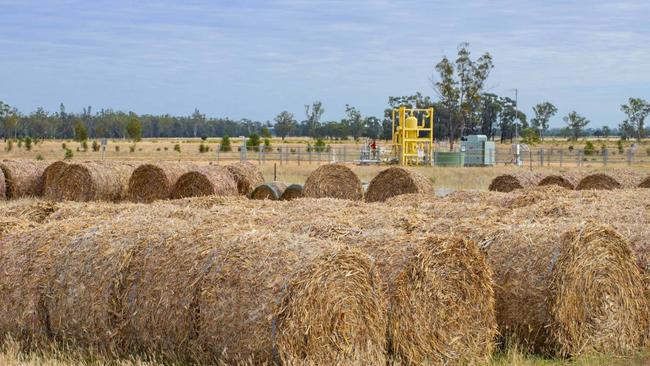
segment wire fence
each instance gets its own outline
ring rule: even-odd
[[[508,165],[527,167],[532,169],[542,167],[579,167],[599,165],[606,166],[610,165],[617,166],[650,165],[650,152],[634,148],[612,151],[611,149],[593,150],[557,148],[534,148],[522,149],[517,153],[513,150],[499,149],[486,152],[491,158],[485,159],[485,152],[466,152],[458,150],[451,152],[447,149],[436,148],[431,154],[431,159],[426,159],[425,165],[459,167],[463,166]],[[234,151],[224,152],[217,148],[215,157],[217,161],[247,161],[262,164],[271,162],[279,164],[316,165],[335,162],[365,164],[395,162],[395,158],[390,148],[381,148],[373,152],[349,146],[336,147],[328,146],[323,148],[307,147],[295,147],[251,148],[237,147]]]

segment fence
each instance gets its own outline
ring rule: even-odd
[[[581,167],[599,165],[606,166],[611,165],[615,166],[650,165],[650,152],[639,149],[627,149],[622,151],[607,149],[596,151],[577,149],[545,148],[531,148],[516,155],[508,147],[495,149],[493,159],[494,165],[517,165],[533,169],[543,167]],[[360,156],[360,149],[350,146],[329,146],[324,148],[306,147],[281,147],[248,149],[240,147],[235,151],[223,152],[216,148],[216,161],[230,161],[237,160],[261,163],[274,162],[278,164],[289,164],[306,165],[336,162],[350,163],[359,162]],[[450,152],[446,149],[437,148],[433,153],[431,165],[436,166],[469,166],[470,162],[481,161],[483,154],[474,152],[462,152],[458,150]],[[390,151],[385,148],[380,154],[381,160],[386,161],[390,158]],[[454,155],[458,153],[458,159],[450,159],[456,163],[449,164],[449,157]],[[444,153],[446,158],[444,164],[442,157]]]

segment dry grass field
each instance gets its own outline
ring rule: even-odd
[[[210,139],[204,141],[198,139],[146,139],[136,144],[132,152],[130,147],[135,145],[125,140],[109,140],[106,152],[93,151],[89,141],[87,152],[80,148],[80,144],[71,140],[46,140],[34,145],[29,152],[23,146],[19,148],[15,142],[11,150],[7,152],[7,142],[0,142],[0,159],[33,159],[42,158],[49,161],[63,159],[65,153],[62,144],[74,152],[73,161],[111,160],[142,161],[190,161],[199,164],[205,164],[217,162],[224,164],[239,160],[239,155],[236,151],[227,154],[221,153],[217,156],[216,148],[219,139]],[[486,190],[491,180],[498,175],[531,168],[527,165],[522,168],[501,164],[493,167],[418,167],[414,169],[433,180],[434,188]],[[319,160],[315,154],[310,163],[305,156],[299,163],[293,156],[287,162],[271,155],[261,162],[257,153],[249,152],[248,160],[259,166],[267,181],[277,180],[289,184],[295,183],[302,184],[310,173],[319,166],[328,162],[328,157],[324,155]],[[563,172],[567,171],[592,172],[625,167],[629,169],[647,171],[650,167],[650,163],[636,164],[629,167],[620,163],[605,166],[597,161],[592,162],[588,161],[581,168],[568,163],[561,167],[556,164],[549,167],[532,166],[533,170],[543,172]],[[351,164],[350,166],[363,182],[368,182],[386,166],[359,166]],[[290,138],[283,142],[279,139],[273,139],[272,144],[274,148],[282,146],[287,148],[300,147],[304,149],[309,140],[305,138]],[[362,144],[346,141],[333,141],[331,146],[344,147],[348,150],[348,157],[355,157]],[[540,146],[548,148],[565,148],[572,144],[564,140],[549,140]],[[497,149],[504,155],[510,150],[510,144],[497,144]],[[605,143],[613,150],[617,144],[615,140],[599,140],[597,145]],[[198,148],[201,143],[207,144],[212,151],[200,153]],[[233,148],[242,143],[237,139],[231,139]],[[175,144],[180,146],[181,153],[174,150]],[[649,141],[642,141],[644,147]]]

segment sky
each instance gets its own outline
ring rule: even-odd
[[[26,113],[41,107],[55,113],[62,101],[68,111],[80,111],[86,106],[154,114],[190,115],[197,108],[210,117],[247,118],[262,121],[270,120],[284,109],[292,112],[298,120],[304,119],[304,105],[320,99],[325,110],[323,121],[343,118],[346,103],[357,107],[363,115],[382,116],[389,96],[420,93],[438,98],[431,85],[435,64],[444,56],[455,59],[458,43],[469,42],[473,58],[488,51],[496,64],[485,86],[489,92],[513,98],[517,88],[520,108],[530,117],[534,104],[549,100],[560,109],[550,126],[563,127],[562,116],[574,110],[591,120],[590,127],[615,126],[625,118],[619,107],[630,97],[650,98],[650,1],[508,1],[492,0],[444,1],[333,0],[147,1],[62,0],[58,1],[0,0],[0,99]]]

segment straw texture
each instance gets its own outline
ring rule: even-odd
[[[237,195],[237,185],[235,181],[229,173],[224,167],[216,165],[211,165],[204,167],[199,167],[195,170],[185,173],[178,178],[171,191],[171,198],[176,199],[188,197],[215,195],[222,196]]]
[[[555,174],[547,175],[537,184],[540,186],[552,185],[556,185],[564,188],[572,190],[576,188],[580,181],[585,177],[586,173],[576,172],[569,172],[571,171],[559,174]]]
[[[264,183],[264,178],[258,167],[248,162],[233,163],[225,167],[235,181],[237,186],[237,189],[240,195],[248,195],[252,192],[254,188]]]
[[[368,202],[381,202],[385,201],[389,198],[403,194],[415,193],[428,194],[434,194],[434,189],[431,181],[421,174],[414,171],[398,167],[391,167],[381,172],[372,179],[366,192],[365,199]]]
[[[43,173],[48,164],[46,162],[40,161],[16,160],[18,161],[4,161],[0,162],[0,168],[4,175],[6,199],[15,199],[23,197],[38,197],[43,195]]]
[[[183,162],[159,162],[143,164],[137,167],[132,174],[129,180],[128,195],[129,200],[133,202],[140,202],[149,203],[158,200],[170,198],[172,189],[174,185],[182,175],[197,168],[196,164]]]
[[[492,267],[495,272],[497,317],[500,331],[507,341],[517,343],[525,349],[563,357],[593,352],[625,354],[638,350],[645,323],[646,305],[643,298],[641,277],[627,242],[612,229],[591,223],[574,226],[556,227],[551,231],[548,226],[537,224],[511,226],[485,237],[483,244]]]
[[[299,184],[290,184],[284,191],[280,199],[281,200],[285,201],[289,201],[303,197],[303,186]]]
[[[514,173],[500,175],[493,179],[489,187],[489,191],[507,192],[511,192],[511,191],[537,185],[543,177],[540,173],[534,172],[523,171]]]
[[[362,200],[363,196],[363,190],[361,182],[358,177],[351,169],[344,165],[340,164],[328,164],[320,167],[309,175],[304,185],[303,193],[305,197],[318,198],[334,198],[350,200]]]
[[[112,161],[107,162],[88,162],[76,164],[70,164],[65,168],[56,181],[50,193],[50,198],[59,201],[77,201],[81,202],[94,201],[109,201],[114,202],[123,200],[127,195],[129,179],[134,170],[137,163]]]
[[[68,163],[63,161],[57,161],[50,164],[46,168],[43,173],[43,197],[52,197],[55,184],[65,169],[68,165]]]

